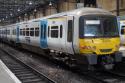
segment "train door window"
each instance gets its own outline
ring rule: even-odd
[[[49,38],[50,27],[49,25],[48,28],[48,36]]]
[[[124,35],[125,33],[125,26],[122,26],[121,29],[121,35]]]
[[[44,40],[46,37],[46,24],[44,24]]]
[[[64,26],[60,25],[60,38],[62,38],[63,27]]]
[[[29,28],[26,28],[26,36],[29,36]]]
[[[38,37],[39,35],[39,27],[36,27],[35,30],[35,36]]]
[[[51,37],[54,38],[58,38],[58,26],[51,26]]]
[[[72,20],[69,20],[68,23],[68,28],[67,37],[67,41],[70,42],[72,41],[72,31],[73,25],[72,27],[73,23],[72,25]]]
[[[30,28],[30,36],[34,36],[34,28]]]

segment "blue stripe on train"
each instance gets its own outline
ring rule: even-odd
[[[16,43],[19,43],[19,26],[17,26],[16,31]]]
[[[40,47],[45,49],[46,48],[48,47],[47,42],[47,20],[41,20],[40,23]]]

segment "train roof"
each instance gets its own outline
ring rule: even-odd
[[[25,24],[29,22],[36,22],[41,20],[44,19],[56,17],[62,16],[66,16],[70,15],[74,16],[78,15],[77,16],[83,15],[94,14],[100,14],[107,15],[111,15],[113,14],[103,9],[97,8],[90,8],[84,7],[86,8],[81,8],[73,10],[60,13],[55,14],[48,16],[42,17],[35,19],[34,19],[27,21],[19,22],[21,23],[11,24],[12,25],[16,25]]]
[[[96,14],[110,15],[114,15],[112,13],[107,11],[103,9],[97,8],[80,8],[78,9],[77,9],[69,11],[56,14],[55,14],[48,16],[42,17],[37,19],[29,20],[29,22],[31,22],[43,19],[56,17],[63,16],[69,16],[67,15],[71,16],[72,14],[72,16],[81,15]]]

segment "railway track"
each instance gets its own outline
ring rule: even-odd
[[[2,54],[1,53],[0,58],[11,71],[20,79],[21,82],[22,80],[22,83],[57,83],[43,74],[39,72],[36,70],[34,69],[36,68],[31,68],[31,67],[25,64],[21,61],[13,56],[12,56],[7,52],[3,50],[2,51],[0,50]]]
[[[82,71],[78,70],[79,71],[73,70],[74,73],[74,71],[78,73],[82,76],[86,77],[93,81],[95,83],[125,83],[125,76],[115,72],[107,71],[102,71],[104,72],[100,71],[95,72],[97,71],[95,71],[91,72],[93,71],[89,71],[83,72],[85,71],[81,72],[83,71],[81,70]],[[35,83],[37,83],[37,82],[32,82]],[[29,82],[29,83],[33,83],[31,82]],[[39,83],[40,83],[42,82],[38,82]],[[5,50],[5,52],[6,52],[6,51]],[[28,77],[27,76],[27,78],[28,78]]]
[[[125,75],[122,75],[114,72],[108,71],[88,71],[86,72],[82,72],[81,75],[85,75],[94,81],[98,83],[125,83]]]

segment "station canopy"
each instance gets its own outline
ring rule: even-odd
[[[27,12],[28,12],[40,6],[46,6],[44,5],[51,3],[49,2],[54,2],[55,3],[59,0],[0,0],[0,20],[9,19],[10,18],[19,16],[26,13]]]

